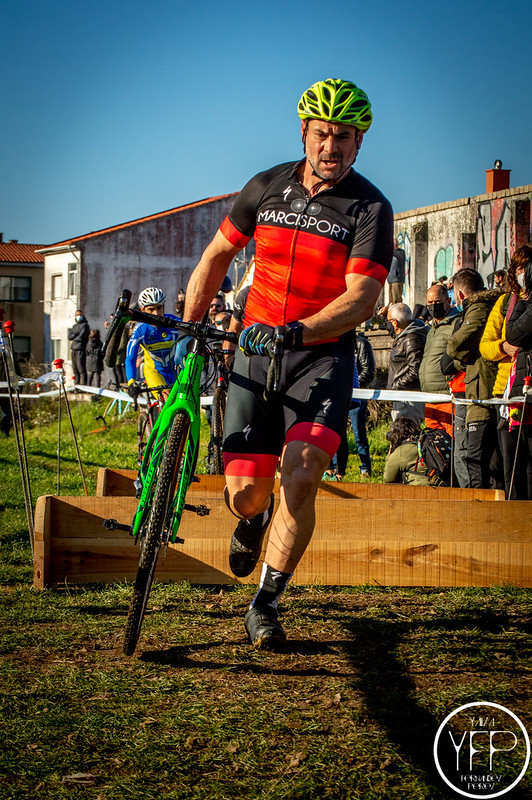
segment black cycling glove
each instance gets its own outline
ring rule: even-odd
[[[267,354],[268,345],[272,343],[274,335],[275,328],[271,326],[261,323],[256,323],[243,330],[239,339],[239,347],[246,356],[257,355],[263,356]],[[303,333],[303,325],[298,321],[289,323],[285,328],[283,347],[286,350],[294,350],[301,349],[303,345],[302,337]]]

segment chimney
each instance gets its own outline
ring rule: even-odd
[[[3,233],[0,233],[0,243],[4,242],[3,241]]]
[[[18,239],[10,239],[9,242],[11,244],[16,244],[18,243]]]
[[[494,168],[486,171],[486,193],[490,193],[508,189],[510,188],[510,174],[511,170],[502,169],[502,161],[497,159],[494,163]]]

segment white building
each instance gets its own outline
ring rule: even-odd
[[[191,273],[205,248],[234,202],[235,193],[203,200],[153,215],[50,245],[39,251],[44,254],[44,361],[50,363],[54,358],[70,359],[68,329],[73,326],[76,308],[82,310],[92,328],[98,328],[104,339],[104,324],[114,310],[116,301],[123,289],[132,290],[134,303],[139,292],[147,286],[158,286],[167,293],[166,312],[173,313],[179,289],[186,288]]]

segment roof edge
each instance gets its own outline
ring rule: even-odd
[[[455,207],[458,207],[475,203],[484,202],[488,200],[510,197],[515,195],[532,193],[532,184],[521,186],[490,193],[486,193],[478,195],[440,203],[396,213],[394,215],[394,219],[402,219],[413,216],[422,215],[431,212],[440,211]]]
[[[157,219],[163,218],[172,214],[231,197],[236,196],[239,192],[235,192],[217,196],[211,197],[196,201],[161,212],[143,217],[86,234],[61,241],[42,248],[43,249],[36,251],[42,253],[67,251],[71,250],[74,243],[78,243],[122,229],[125,229],[141,223]]]

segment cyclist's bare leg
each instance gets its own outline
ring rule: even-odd
[[[311,538],[315,522],[315,498],[322,476],[330,461],[330,456],[324,450],[302,441],[294,441],[285,446],[282,457],[280,504],[272,520],[265,560],[272,568],[284,573],[293,573]],[[228,507],[237,517],[249,519],[267,510],[274,485],[274,478],[234,476],[227,475],[225,496]]]
[[[312,536],[315,524],[315,497],[324,472],[330,461],[330,455],[320,448],[302,441],[292,441],[284,448],[281,465],[281,479],[280,504],[272,522],[264,561],[273,569],[283,573],[292,573],[303,555]]]
[[[267,510],[269,506],[271,494],[274,486],[274,477],[255,477],[226,475],[225,502],[234,515],[242,519],[249,519]]]

